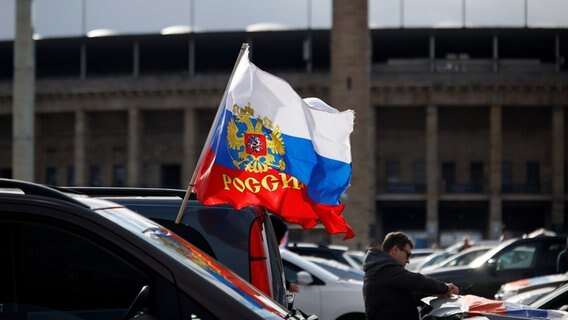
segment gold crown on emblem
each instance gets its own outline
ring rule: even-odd
[[[235,103],[232,108],[235,117],[228,122],[227,127],[227,135],[228,147],[232,150],[238,151],[237,155],[238,159],[233,158],[230,152],[232,162],[237,168],[241,168],[244,164],[244,170],[248,172],[260,173],[267,172],[271,167],[281,171],[286,168],[285,162],[280,156],[277,162],[275,155],[281,156],[285,154],[285,148],[279,127],[274,125],[272,121],[266,116],[262,118],[254,116],[254,109],[249,102],[244,108]],[[256,120],[256,125],[253,125],[253,119]],[[268,134],[263,128],[269,130]],[[243,131],[242,128],[243,123],[245,127]],[[238,124],[241,124],[240,129]]]

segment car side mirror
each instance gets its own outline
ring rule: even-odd
[[[496,275],[497,271],[497,260],[492,258],[487,261],[487,268],[492,275]]]
[[[311,274],[305,271],[299,271],[297,274],[297,283],[301,285],[309,285],[314,282],[313,278]]]

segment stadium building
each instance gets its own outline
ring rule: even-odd
[[[395,229],[412,233],[419,245],[450,242],[462,235],[487,238],[520,235],[542,227],[558,231],[566,231],[568,104],[568,30],[556,28],[416,28],[372,29],[347,21],[366,21],[367,10],[344,10],[341,24],[335,16],[333,30],[293,30],[121,35],[43,39],[35,41],[36,80],[35,115],[35,181],[55,185],[187,187],[240,48],[245,41],[251,45],[251,60],[259,67],[288,81],[301,97],[316,96],[341,109],[356,109],[356,125],[352,138],[354,183],[347,193],[345,217],[359,235],[347,244],[357,249]],[[0,149],[0,177],[12,177],[12,119],[13,41],[1,41],[0,46]],[[321,232],[303,232],[293,229],[291,240],[342,242]],[[343,102],[341,94],[369,103],[355,106]],[[345,77],[351,70],[364,70]]]

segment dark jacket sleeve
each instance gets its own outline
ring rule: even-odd
[[[391,274],[386,278],[385,283],[389,286],[407,290],[415,292],[419,292],[431,294],[443,294],[447,293],[449,289],[446,284],[435,279],[423,275],[419,273],[415,273],[402,268],[396,268],[391,270]]]

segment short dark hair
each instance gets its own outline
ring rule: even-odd
[[[406,235],[402,232],[396,231],[398,232],[392,232],[387,234],[382,244],[382,250],[386,252],[390,251],[394,246],[398,246],[399,248],[403,248],[408,244],[411,248],[415,248],[412,240]]]

